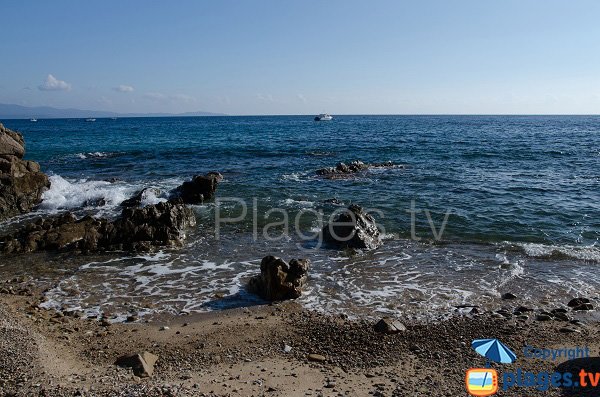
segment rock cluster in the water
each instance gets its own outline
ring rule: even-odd
[[[21,134],[6,128],[0,123],[0,221],[19,214],[28,212],[36,205],[40,202],[43,191],[49,188],[50,184],[48,178],[44,173],[40,172],[40,166],[36,162],[23,159],[25,152],[25,145],[24,140]]]
[[[327,178],[338,178],[347,176],[358,173],[362,171],[374,168],[387,168],[402,167],[395,164],[391,161],[384,162],[380,163],[365,163],[359,160],[355,160],[347,164],[342,162],[338,163],[335,167],[329,167],[320,169],[316,171],[317,175],[323,176]]]
[[[88,252],[110,250],[146,251],[158,246],[179,246],[185,236],[185,228],[196,225],[196,219],[192,210],[184,205],[166,202],[162,202],[155,205],[151,205],[141,208],[124,208],[121,217],[113,221],[102,218],[98,219],[88,216],[78,219],[71,213],[66,213],[59,216],[41,219],[34,223],[28,224],[17,233],[0,238],[1,247],[4,252],[28,252],[48,250],[53,251],[77,251]]]
[[[182,202],[186,204],[200,204],[205,201],[213,198],[218,184],[223,178],[223,177],[219,172],[210,172],[205,175],[197,175],[193,177],[191,181],[187,181],[171,192],[171,197],[181,199]]]
[[[271,301],[278,301],[290,299],[295,299],[301,296],[302,290],[307,280],[307,276],[310,265],[309,259],[294,259],[287,263],[280,258],[272,256],[267,256],[260,262],[261,274],[251,278],[248,284],[248,291],[258,295],[264,299]]]
[[[373,217],[367,213],[358,205],[350,205],[345,211],[341,213],[330,223],[324,226],[322,230],[322,235],[324,242],[339,248],[372,249],[379,247],[382,243],[379,230]]]

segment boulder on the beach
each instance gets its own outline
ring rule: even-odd
[[[142,208],[127,208],[122,211],[121,217],[113,221],[101,218],[95,218],[87,216],[77,220],[73,214],[68,212],[62,215],[39,220],[33,223],[28,224],[19,231],[14,234],[0,238],[3,252],[68,251],[74,250],[86,252],[116,250],[146,251],[158,246],[173,246],[180,245],[185,235],[184,231],[187,227],[194,226],[196,221],[193,211],[182,204],[164,202]]]
[[[160,195],[160,190],[156,188],[148,187],[149,188],[144,188],[138,191],[131,197],[127,199],[120,203],[120,206],[129,208],[130,207],[137,207],[141,205],[147,199],[152,196],[156,197]]]
[[[120,357],[115,361],[115,365],[122,367],[131,368],[134,374],[139,377],[150,377],[153,375],[155,362],[156,363],[160,357],[151,353],[145,351],[141,353],[136,353],[125,355]]]
[[[172,191],[171,195],[173,199],[179,199],[186,204],[200,204],[207,200],[214,198],[218,183],[222,181],[223,177],[219,172],[210,172],[205,175],[197,175],[193,177],[191,181],[187,181]]]
[[[590,302],[591,301],[587,298],[580,297],[576,298],[575,298],[569,301],[567,305],[570,307],[575,307],[580,306],[584,304],[589,304]]]
[[[393,334],[401,332],[406,330],[406,326],[397,320],[392,319],[388,317],[385,317],[378,321],[374,326],[374,331],[378,333]]]
[[[295,299],[301,296],[303,286],[306,282],[310,263],[309,259],[294,259],[287,263],[280,258],[272,256],[267,256],[260,262],[261,274],[251,278],[248,284],[248,289],[250,292],[258,295],[264,299],[271,301],[278,301],[290,299]]]
[[[390,161],[379,163],[365,163],[359,160],[355,160],[347,164],[340,161],[335,167],[328,167],[317,170],[315,174],[332,179],[346,177],[369,169],[378,168],[393,168],[402,167],[401,165],[397,165]]]
[[[0,123],[0,221],[16,215],[28,212],[41,201],[41,195],[50,185],[48,178],[44,173],[40,172],[40,167],[38,163],[22,159],[25,153],[24,139],[21,134],[6,128]]]
[[[350,205],[345,211],[341,213],[330,223],[324,226],[322,230],[322,237],[325,242],[340,248],[373,249],[379,247],[382,243],[379,231],[373,217],[367,213],[358,205]]]

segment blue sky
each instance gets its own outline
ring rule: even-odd
[[[336,114],[417,114],[421,113],[466,114],[593,114],[600,113],[600,22],[600,2],[595,0],[411,1],[227,1],[25,1],[0,0],[2,27],[0,75],[0,103],[110,110],[122,112],[180,112],[200,110],[237,114],[313,114],[327,111]]]

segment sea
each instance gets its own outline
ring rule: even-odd
[[[538,307],[560,307],[574,296],[598,297],[600,275],[600,116],[371,116],[335,116],[331,122],[316,122],[309,116],[199,117],[97,119],[94,123],[81,119],[3,120],[5,127],[20,131],[26,140],[26,158],[37,161],[50,177],[51,185],[36,211],[0,224],[0,233],[40,216],[72,211],[79,216],[117,217],[122,201],[146,186],[159,190],[145,198],[147,204],[166,200],[170,190],[197,174],[218,170],[224,177],[217,190],[217,199],[193,207],[199,224],[188,232],[184,247],[140,254],[122,252],[90,255],[47,254],[42,259],[29,255],[0,258],[0,271],[29,274],[48,283],[43,306],[63,310],[80,310],[89,316],[108,315],[118,322],[133,314],[143,317],[156,314],[201,312],[266,303],[244,290],[248,279],[259,272],[260,259],[271,254],[285,259],[308,258],[311,262],[308,285],[299,303],[309,309],[357,318],[393,315],[418,321],[470,313],[470,306],[497,307],[505,304],[500,295],[509,292],[517,296],[517,302]],[[381,229],[384,245],[372,251],[340,250],[320,244],[318,231],[331,214],[351,204],[358,204],[372,213]],[[367,163],[393,162],[396,166],[372,169],[349,177],[330,179],[317,175],[316,170],[357,159]]]

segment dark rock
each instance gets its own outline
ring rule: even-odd
[[[256,294],[269,301],[277,301],[289,299],[295,299],[301,296],[302,289],[307,279],[307,274],[310,264],[309,260],[305,259],[294,259],[287,263],[282,259],[271,256],[266,256],[261,262],[261,274],[251,278],[248,284],[248,290],[252,293]]]
[[[193,211],[183,205],[164,202],[142,208],[127,208],[122,211],[122,216],[113,222],[102,218],[98,219],[88,216],[77,220],[72,213],[66,213],[62,215],[45,219],[26,226],[16,233],[0,238],[5,252],[29,252],[46,250],[55,251],[76,250],[86,252],[112,250],[119,250],[146,251],[157,246],[173,246],[180,245],[185,236],[184,231],[187,227],[194,226],[196,221]]]
[[[513,314],[518,315],[528,312],[531,312],[535,310],[532,308],[527,307],[523,306],[520,306],[514,309]]]
[[[406,330],[406,327],[400,322],[396,320],[385,317],[378,321],[374,326],[374,330],[378,333],[393,334],[401,332]]]
[[[510,300],[517,299],[517,296],[509,292],[510,293],[506,293],[502,294],[501,298],[504,300]]]
[[[154,366],[157,361],[159,357],[151,353],[145,351],[141,353],[137,353],[126,355],[120,357],[115,361],[115,365],[119,366],[124,367],[132,368],[134,375],[141,377],[152,377],[154,370]]]
[[[335,167],[329,167],[320,169],[316,171],[316,174],[323,176],[327,178],[335,178],[346,177],[369,169],[378,168],[394,168],[401,167],[403,166],[396,165],[390,161],[379,163],[365,163],[359,160],[355,160],[348,164],[342,162],[338,163]]]
[[[347,210],[336,217],[333,222],[324,226],[322,230],[323,241],[341,248],[372,249],[379,247],[382,243],[379,231],[373,217],[369,214],[363,211],[361,207],[357,205],[350,205]]]
[[[548,321],[552,319],[552,316],[551,316],[547,314],[539,314],[536,316],[536,320],[539,321]]]
[[[564,333],[581,333],[581,331],[573,328],[565,327],[563,327],[559,329],[559,332]]]
[[[143,200],[147,199],[149,195],[160,196],[160,190],[155,188],[144,188],[137,192],[131,197],[121,202],[120,206],[129,208],[130,207],[136,207],[140,206]]]
[[[593,310],[594,308],[592,304],[590,303],[583,303],[579,305],[572,308],[573,311],[584,311]]]
[[[579,306],[583,304],[589,304],[590,302],[590,300],[586,298],[575,298],[570,301],[569,300],[568,306],[571,307],[575,307]]]
[[[40,202],[43,191],[49,188],[50,184],[48,178],[44,173],[40,172],[39,164],[33,161],[23,160],[25,150],[23,137],[18,133],[5,128],[1,123],[0,126],[0,221],[16,215],[28,212]]]
[[[82,204],[83,207],[101,207],[106,205],[106,201],[105,198],[101,197],[102,198],[89,199],[84,201]]]
[[[180,199],[183,203],[190,204],[200,204],[205,201],[213,198],[219,182],[222,181],[223,177],[219,172],[210,172],[205,175],[197,175],[193,177],[191,181],[187,181],[177,188],[173,190],[171,195],[172,199]]]

